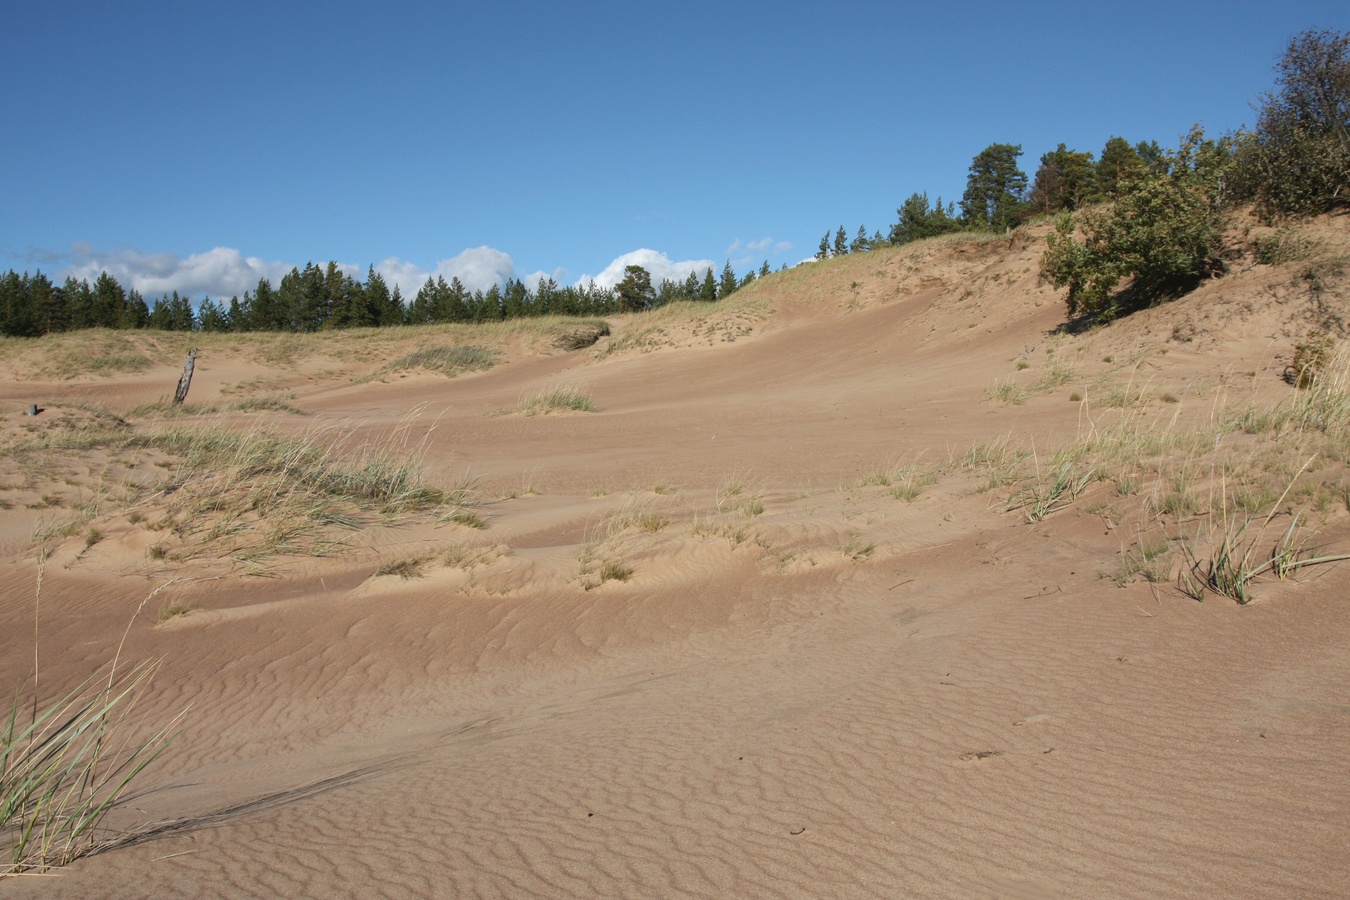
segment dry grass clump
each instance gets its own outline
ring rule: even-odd
[[[602,557],[603,548],[588,544],[583,550],[579,562],[578,578],[583,590],[588,592],[610,581],[626,582],[633,576],[634,569],[606,552]]]
[[[841,546],[841,555],[855,562],[860,562],[872,556],[876,549],[876,544],[854,535]]]
[[[517,411],[527,416],[560,412],[595,412],[595,404],[587,393],[574,386],[557,386],[537,392],[522,399],[517,407]]]
[[[38,640],[46,552],[39,550],[34,612],[33,673],[29,697],[17,691],[7,716],[0,720],[0,851],[8,858],[0,862],[0,878],[63,866],[110,843],[100,826],[103,820],[138,775],[166,748],[186,709],[148,737],[133,738],[130,718],[158,666],[150,662],[119,670],[120,646],[111,664],[61,696],[47,701],[42,700]],[[164,588],[163,584],[144,599],[132,619]]]
[[[578,578],[584,590],[590,591],[608,581],[626,581],[633,573],[633,568],[620,560],[635,553],[640,553],[663,540],[659,535],[671,525],[673,518],[658,509],[654,499],[634,496],[618,508],[603,515],[587,528],[586,538],[579,556]]]
[[[405,580],[423,577],[425,567],[432,559],[430,555],[419,554],[388,561],[379,566],[375,573],[376,577],[384,577],[395,576]]]
[[[768,318],[774,311],[760,291],[762,280],[758,279],[725,299],[712,304],[698,301],[679,301],[631,315],[627,325],[609,340],[599,344],[595,352],[596,359],[603,359],[615,353],[633,350],[646,353],[687,343],[733,343],[739,338],[750,334],[755,324]]]
[[[1122,587],[1141,577],[1149,583],[1162,583],[1170,580],[1174,566],[1172,559],[1172,546],[1165,536],[1143,537],[1133,550],[1123,553],[1120,565],[1108,576]]]
[[[600,583],[611,581],[625,582],[633,575],[633,569],[614,560],[606,560],[600,567],[598,575]]]
[[[986,476],[984,482],[976,489],[982,493],[1015,483],[1023,477],[1024,464],[1033,457],[1032,451],[1014,446],[1010,436],[1005,436],[992,442],[973,444],[956,465],[960,468],[974,472],[983,472]]]
[[[188,418],[216,414],[221,410],[216,406],[190,403],[174,404],[168,399],[136,405],[126,413],[126,418],[131,420],[144,419]]]
[[[1285,376],[1288,382],[1302,389],[1312,388],[1322,379],[1330,362],[1333,346],[1331,339],[1324,333],[1312,334],[1305,342],[1296,345],[1291,365],[1286,369]]]
[[[308,412],[278,397],[263,396],[251,398],[233,403],[225,407],[225,411],[252,412],[274,412],[305,416]]]
[[[167,603],[159,610],[157,617],[157,622],[161,624],[174,618],[185,615],[197,609],[197,606],[189,601],[181,600],[175,600]]]
[[[429,347],[410,352],[382,366],[367,376],[358,379],[358,383],[377,379],[393,373],[418,369],[442,374],[448,377],[454,377],[462,372],[488,369],[495,365],[500,356],[499,350],[476,345]]]
[[[876,486],[886,488],[893,498],[911,503],[919,497],[924,487],[937,483],[940,471],[935,467],[923,466],[917,461],[905,464],[894,464],[883,470],[864,476],[858,483],[859,487]]]
[[[487,523],[481,514],[474,510],[458,506],[438,517],[440,521],[480,530],[487,528]]]
[[[1320,248],[1320,243],[1287,227],[1282,227],[1269,234],[1256,237],[1253,244],[1254,260],[1257,264],[1270,265],[1278,265],[1310,258]]]
[[[151,559],[176,563],[196,558],[227,559],[250,564],[278,555],[326,555],[339,543],[342,529],[422,511],[434,514],[448,506],[461,510],[475,503],[465,491],[426,484],[421,475],[423,444],[411,440],[408,422],[378,442],[360,443],[338,428],[322,429],[301,437],[282,437],[260,430],[232,431],[220,426],[105,427],[96,423],[79,430],[48,429],[7,450],[26,465],[41,466],[54,449],[92,454],[91,459],[144,459],[147,450],[164,454],[153,466],[120,464],[121,480],[108,475],[76,510],[75,531],[88,528],[102,536],[118,526],[114,517],[124,514],[127,525],[166,532],[150,550]],[[64,535],[48,529],[34,539],[41,543]]]
[[[611,332],[609,324],[603,320],[583,320],[561,321],[552,324],[547,328],[554,347],[566,351],[571,351],[593,346],[601,337],[608,336]]]
[[[1220,511],[1209,515],[1190,543],[1182,546],[1185,565],[1177,580],[1180,590],[1202,602],[1208,592],[1228,596],[1243,605],[1251,601],[1250,586],[1258,578],[1269,573],[1282,580],[1305,568],[1350,559],[1350,554],[1326,553],[1324,547],[1313,544],[1322,528],[1310,526],[1306,510],[1288,510],[1285,501],[1296,493],[1300,477],[1312,468],[1318,457],[1313,455],[1290,477],[1283,491],[1264,516],[1235,509],[1225,475],[1219,489]],[[1286,516],[1289,525],[1271,526]]]
[[[1033,481],[1019,489],[1009,500],[1006,507],[1008,511],[1021,510],[1028,524],[1038,522],[1055,512],[1066,508],[1078,500],[1096,475],[1096,467],[1085,467],[1082,463],[1071,458],[1056,460],[1048,472],[1037,471]]]
[[[510,555],[510,549],[505,543],[496,543],[485,545],[475,545],[465,542],[448,546],[440,561],[447,567],[469,571],[479,567],[489,565],[497,560]]]
[[[695,517],[689,528],[689,532],[692,536],[702,538],[718,538],[727,540],[734,549],[752,538],[754,534],[751,530],[743,525],[733,523],[717,522],[707,518],[701,518]]]
[[[153,361],[132,342],[118,332],[95,329],[89,333],[77,335],[74,339],[49,342],[45,361],[40,366],[41,374],[68,378],[78,378],[82,376],[106,377],[114,374],[142,372],[153,366]]]
[[[1031,392],[1015,381],[1009,380],[997,384],[987,392],[987,397],[1004,405],[1019,405],[1026,402]]]

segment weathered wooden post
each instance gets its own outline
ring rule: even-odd
[[[37,404],[28,404],[27,415],[31,417],[38,415],[38,408]]]
[[[174,404],[182,404],[185,400],[189,390],[194,368],[197,351],[195,347],[188,352],[185,362],[175,393],[173,401]]]

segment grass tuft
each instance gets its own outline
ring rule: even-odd
[[[165,604],[159,611],[157,617],[157,622],[161,624],[174,618],[185,615],[197,609],[196,605],[188,601],[176,600]]]
[[[156,666],[142,665],[120,673],[99,674],[42,708],[35,703],[29,717],[20,712],[29,705],[16,697],[7,716],[0,723],[0,842],[8,859],[0,863],[0,875],[33,872],[66,865],[98,849],[105,841],[99,825],[139,773],[165,749],[178,719],[141,741],[129,741],[127,716],[147,687]]]
[[[1034,483],[1025,486],[1010,499],[1007,505],[1009,511],[1021,509],[1028,523],[1039,522],[1053,513],[1066,508],[1079,498],[1096,475],[1096,468],[1083,469],[1077,462],[1071,459],[1060,462],[1047,476],[1038,472]]]
[[[430,347],[410,352],[384,365],[359,381],[369,381],[394,373],[418,369],[453,377],[463,372],[485,370],[491,368],[498,361],[500,354],[497,350],[476,345],[458,346]]]
[[[876,548],[875,543],[867,541],[855,536],[846,541],[840,550],[843,556],[855,562],[859,562],[872,556]]]
[[[560,386],[544,390],[523,398],[516,410],[528,416],[558,412],[595,412],[595,406],[590,396],[578,388],[569,386]]]
[[[527,416],[537,416],[550,413],[595,413],[595,404],[588,395],[575,387],[550,387],[521,400],[516,412],[523,413]]]
[[[226,411],[251,412],[276,412],[304,416],[310,414],[306,411],[277,397],[255,397],[233,403],[226,407]]]
[[[405,580],[424,577],[423,569],[432,557],[425,555],[415,555],[385,562],[376,570],[375,577],[383,577],[396,576]]]

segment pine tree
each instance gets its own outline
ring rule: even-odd
[[[140,292],[133,288],[127,295],[122,320],[121,327],[131,329],[142,329],[147,326],[149,313],[148,307]]]
[[[705,272],[705,276],[701,283],[699,291],[698,300],[705,302],[714,302],[717,298],[717,282],[715,281],[712,268],[708,267]]]
[[[739,281],[728,259],[724,266],[718,286],[718,291],[717,295],[719,299],[723,299],[736,291],[739,286]]]
[[[850,253],[865,252],[870,249],[870,245],[865,226],[860,225],[857,234],[849,246]]]
[[[72,276],[67,278],[62,288],[62,297],[68,313],[68,329],[79,329],[95,327],[96,323],[94,319],[95,314],[93,292],[87,280],[77,280]]]
[[[89,324],[93,327],[116,328],[121,325],[126,303],[125,292],[121,285],[106,272],[102,272],[96,280],[93,289],[91,307],[89,313]]]
[[[259,280],[249,308],[246,331],[267,331],[282,330],[289,327],[289,316],[280,296],[273,288],[269,280],[265,278]],[[298,273],[293,268],[292,272],[298,277]]]
[[[1028,201],[1038,213],[1047,214],[1060,210],[1071,211],[1099,199],[1096,166],[1091,153],[1069,151],[1064,143],[1060,143],[1056,150],[1043,154]]]
[[[365,305],[372,325],[383,326],[402,323],[402,304],[396,304],[382,276],[371,265],[368,269],[367,281],[362,292]]]
[[[833,246],[833,254],[836,256],[846,255],[849,251],[847,233],[841,224],[835,234]]]
[[[531,298],[528,291],[523,282],[518,279],[509,278],[503,291],[502,299],[503,317],[507,319],[519,318],[528,315]]]
[[[226,312],[216,303],[207,296],[198,307],[197,318],[200,330],[204,332],[224,332],[229,330],[229,324]]]
[[[949,205],[944,209],[940,196],[934,206],[930,208],[928,194],[916,192],[906,199],[897,212],[899,219],[891,228],[888,240],[891,244],[899,245],[960,230],[962,224],[954,215],[954,207]]]
[[[69,331],[73,326],[72,312],[64,289],[57,286],[39,270],[31,279],[25,273],[24,277],[31,307],[34,313],[37,331],[41,334]]]
[[[241,332],[247,330],[247,309],[237,296],[233,296],[230,301],[227,316],[230,332]],[[245,297],[245,304],[251,298],[247,291]]]
[[[1098,192],[1105,198],[1113,198],[1118,194],[1122,180],[1128,180],[1144,171],[1145,163],[1134,148],[1121,137],[1113,136],[1107,140],[1101,153],[1097,168]]]
[[[1022,153],[1021,145],[991,144],[974,158],[970,166],[966,190],[962,199],[962,213],[968,227],[985,228],[996,231],[1003,231],[1016,225],[1023,205],[1023,198],[1027,185],[1027,178],[1017,165],[1017,159]]]
[[[684,282],[682,292],[682,298],[688,300],[693,301],[699,299],[700,285],[700,281],[696,272],[691,270]]]
[[[36,336],[41,333],[38,314],[34,306],[32,294],[29,288],[29,280],[26,275],[22,278],[11,269],[0,280],[0,333],[9,336],[23,337]]]
[[[640,311],[650,308],[655,298],[655,292],[652,285],[650,273],[643,267],[638,265],[627,265],[624,277],[616,286],[615,290],[617,302],[621,311],[628,312]]]
[[[830,255],[830,232],[827,230],[820,243],[819,248],[814,257],[815,259],[820,260],[827,259]]]

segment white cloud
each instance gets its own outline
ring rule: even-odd
[[[691,272],[701,275],[710,267],[716,272],[721,269],[711,260],[705,259],[698,260],[672,261],[663,253],[645,248],[627,253],[617,258],[598,275],[594,276],[585,275],[577,281],[579,285],[592,281],[600,287],[611,288],[623,279],[625,268],[630,265],[639,265],[649,272],[654,286],[659,286],[662,280],[684,281]]]
[[[485,245],[477,248],[466,249],[455,257],[438,262],[434,274],[442,276],[448,281],[453,277],[458,277],[463,285],[470,290],[486,290],[494,284],[500,284],[514,276],[514,265],[510,255]]]
[[[401,260],[395,257],[389,257],[375,265],[375,269],[385,281],[391,292],[397,285],[405,301],[411,301],[426,281],[429,272],[415,264]]]
[[[147,254],[133,249],[99,252],[83,241],[72,245],[73,263],[60,275],[93,280],[105,271],[124,285],[135,289],[149,300],[176,291],[180,294],[193,297],[205,294],[217,297],[235,296],[254,289],[261,278],[270,278],[275,283],[291,266],[285,263],[244,256],[236,249],[221,247],[182,258],[172,253]]]

